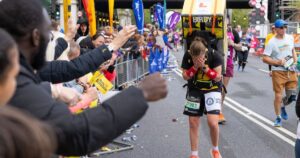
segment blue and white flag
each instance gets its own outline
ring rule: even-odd
[[[163,60],[164,56],[163,51],[158,48],[157,47],[156,52],[157,64],[158,62],[157,67],[157,71],[161,72],[163,69],[163,65],[164,67],[163,63],[164,59]]]
[[[165,23],[164,18],[165,20],[164,15],[165,17],[164,8],[160,3],[158,3],[155,8],[156,12],[155,11],[158,21],[159,27],[160,29],[164,29],[165,27]]]
[[[143,34],[144,28],[144,10],[143,1],[141,0],[133,0],[132,6],[134,15],[135,17],[137,28],[139,33],[142,34]]]
[[[166,48],[164,48],[163,51],[162,55],[163,53],[163,69],[167,68],[169,57],[169,50]]]
[[[156,51],[152,49],[150,49],[149,62],[149,73],[151,74],[156,72],[157,70],[157,64]]]

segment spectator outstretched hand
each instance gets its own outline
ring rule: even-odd
[[[139,85],[139,87],[143,92],[144,96],[147,101],[157,101],[166,97],[168,92],[167,87],[166,81],[159,73],[155,73],[148,76],[143,80],[141,82]]]

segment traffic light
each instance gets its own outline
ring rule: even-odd
[[[280,0],[269,0],[268,3],[268,18],[270,22],[270,23],[274,23],[276,20],[281,18],[280,2]]]
[[[55,18],[57,21],[60,17],[60,8],[59,4],[56,4],[55,7]]]
[[[50,0],[49,11],[49,12],[51,19],[53,19],[58,20],[60,16],[60,12],[59,9],[60,7],[58,3],[57,4],[57,0]]]
[[[275,15],[275,19],[279,19],[281,14],[279,13],[281,12],[276,12]]]
[[[280,1],[279,0],[275,0],[274,3],[274,15],[275,15],[274,19],[275,17],[274,21],[281,18],[281,12],[279,6],[280,8]]]
[[[153,25],[155,22],[154,15],[155,17],[154,13],[155,15],[155,5],[154,5],[150,7],[150,20]]]

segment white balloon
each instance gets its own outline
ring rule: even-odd
[[[167,23],[169,18],[174,12],[175,11],[170,11],[166,13],[166,23]]]

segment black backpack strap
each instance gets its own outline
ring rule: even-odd
[[[207,63],[209,67],[213,67],[212,66],[214,60],[214,56],[215,50],[213,49],[209,49],[207,55],[208,60],[207,58],[208,63]]]

